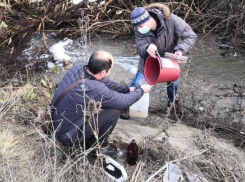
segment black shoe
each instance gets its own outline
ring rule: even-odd
[[[127,120],[130,119],[129,110],[130,109],[124,109],[126,110],[121,110],[120,118],[123,119]]]
[[[100,154],[106,155],[112,157],[116,156],[117,154],[117,148],[113,146],[108,146],[106,147],[102,147],[100,148],[100,152],[98,152],[98,149],[95,149],[90,152],[87,156],[89,160],[90,161],[94,162],[98,157],[97,153]]]
[[[88,153],[87,157],[88,161],[92,164],[94,164],[94,163],[97,159],[97,150],[96,149],[92,150],[92,151]]]
[[[101,147],[100,152],[105,155],[112,157],[116,155],[117,153],[117,148],[113,146],[108,146],[106,147]]]

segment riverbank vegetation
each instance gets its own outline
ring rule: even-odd
[[[43,75],[36,73],[41,70],[38,66],[42,61],[30,62],[22,59],[21,54],[26,47],[30,39],[37,34],[42,35],[43,48],[35,51],[32,55],[38,55],[49,52],[47,34],[54,32],[57,39],[65,37],[74,38],[80,38],[84,44],[88,44],[91,37],[100,34],[110,34],[113,40],[121,36],[133,36],[133,29],[129,20],[130,12],[137,6],[141,6],[154,1],[148,0],[143,1],[137,0],[112,0],[91,2],[83,0],[78,6],[67,0],[40,1],[22,0],[0,0],[0,116],[0,181],[61,181],[110,181],[106,176],[99,160],[93,164],[87,158],[87,152],[81,147],[70,149],[60,145],[55,139],[54,135],[45,135],[40,127],[44,122],[45,107],[51,99],[57,86],[52,79],[57,70],[47,72]],[[216,122],[216,118],[210,117],[211,110],[215,109],[211,103],[209,108],[201,108],[200,99],[190,94],[190,88],[185,88],[186,100],[194,107],[185,108],[189,116],[181,118],[187,124],[200,128],[192,137],[192,147],[189,153],[185,153],[170,144],[167,137],[160,141],[156,141],[149,137],[138,143],[140,149],[138,163],[134,166],[130,166],[121,158],[116,159],[125,165],[130,181],[161,181],[167,164],[172,162],[181,167],[185,182],[191,182],[190,178],[196,177],[196,181],[210,181],[214,182],[225,181],[245,181],[244,166],[244,154],[240,149],[244,148],[244,128],[243,123],[237,123],[233,125],[224,125],[223,121],[228,120],[232,121],[232,117],[223,119]],[[195,32],[203,34],[203,38],[211,34],[216,34],[221,43],[230,43],[245,47],[244,20],[244,0],[225,1],[221,0],[214,1],[210,0],[171,0],[163,3],[171,7],[171,11],[185,19],[193,28]],[[245,110],[242,104],[244,100],[244,85],[240,84],[229,90],[228,95],[235,98],[234,105],[241,105],[239,112],[241,119],[245,114]],[[127,143],[118,139],[111,139],[112,143],[126,153]],[[224,138],[235,141],[236,148],[232,146],[228,150],[225,142],[218,142],[220,135]],[[208,96],[204,95],[201,99],[205,100]],[[233,117],[237,111],[233,110]],[[232,89],[236,89],[233,95]],[[168,123],[168,127],[173,126]],[[216,134],[217,138],[212,135]]]
[[[74,4],[67,0],[57,0],[51,1],[45,0],[41,1],[27,0],[20,1],[14,0],[1,0],[0,5],[0,49],[1,47],[0,55],[1,81],[12,76],[21,70],[25,71],[25,65],[21,64],[22,60],[17,60],[16,57],[25,48],[26,44],[32,35],[36,33],[43,35],[43,44],[48,50],[47,43],[47,38],[45,35],[50,32],[56,32],[57,36],[78,37],[82,34],[88,36],[92,36],[96,34],[107,33],[113,38],[120,36],[133,34],[132,27],[129,20],[130,12],[137,6],[143,6],[154,1],[147,0],[143,1],[135,0],[124,1],[120,0],[97,1],[95,2],[83,1],[78,4]],[[214,1],[208,0],[200,0],[196,1],[190,0],[177,0],[169,2],[170,1],[162,2],[170,7],[172,12],[183,18],[193,27],[194,31],[203,33],[205,36],[211,33],[217,34],[220,41],[236,44],[245,47],[245,42],[244,25],[245,19],[244,10],[245,12],[244,0],[227,1],[221,0]]]

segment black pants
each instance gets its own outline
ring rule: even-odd
[[[99,133],[98,135],[100,145],[112,132],[116,125],[120,115],[120,110],[112,109],[105,109],[100,112],[98,116],[98,126]],[[92,129],[93,128],[94,129],[95,129],[95,125],[97,125],[96,121],[94,121],[93,118],[90,122],[92,126],[92,128],[87,121],[85,124],[85,137],[86,147],[87,149],[91,147],[95,144],[97,143],[97,141],[93,133]],[[83,142],[83,133],[79,141]]]

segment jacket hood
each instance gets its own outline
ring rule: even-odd
[[[171,13],[169,7],[163,4],[159,3],[152,3],[143,7],[147,10],[150,10],[156,8],[162,10],[165,18],[168,19],[171,17]]]

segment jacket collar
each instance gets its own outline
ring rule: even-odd
[[[164,16],[162,12],[163,11],[161,11],[157,8],[153,8],[155,9],[148,10],[148,11],[151,16],[154,15],[155,15],[156,18],[158,18],[160,25],[158,31],[162,30],[163,29],[167,30],[166,29],[166,24],[165,26]]]
[[[171,12],[169,7],[161,3],[152,3],[143,7],[150,13],[151,14],[157,15],[155,16],[159,19],[160,25],[158,31],[161,31],[163,29],[167,30],[166,23],[165,19],[170,19],[171,17]]]
[[[88,79],[96,80],[96,78],[91,74],[87,71],[88,65],[84,65],[83,67],[84,75],[85,80],[86,79],[90,78]]]
[[[170,19],[171,15],[171,13],[169,7],[163,4],[159,3],[152,3],[150,4],[145,6],[144,8],[149,11],[150,10],[156,9],[162,13],[164,18],[166,19]]]

